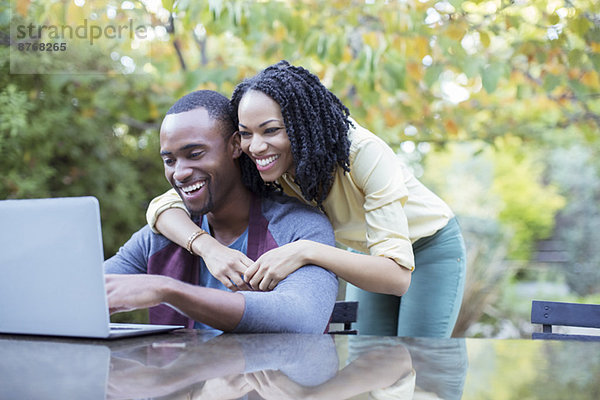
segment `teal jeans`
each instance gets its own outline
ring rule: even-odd
[[[348,283],[346,287],[346,300],[359,300],[357,329],[363,335],[427,337],[450,337],[457,319],[463,297],[466,269],[466,250],[458,222],[453,217],[446,226],[432,236],[420,239],[413,244],[415,266],[408,291],[401,297],[369,292],[358,288]]]

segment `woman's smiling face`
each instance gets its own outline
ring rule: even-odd
[[[263,180],[270,183],[281,177],[285,172],[293,176],[295,172],[295,165],[291,151],[291,145],[286,130],[280,106],[271,98],[262,92],[250,89],[241,99],[238,107],[239,129],[242,150],[253,160]]]

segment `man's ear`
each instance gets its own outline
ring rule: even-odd
[[[242,153],[241,144],[241,138],[238,131],[236,131],[230,138],[229,142],[230,150],[232,153],[233,159],[236,159],[240,157]]]

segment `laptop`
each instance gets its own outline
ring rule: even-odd
[[[44,335],[110,339],[170,331],[184,326],[140,324],[122,324],[110,323],[103,268],[103,252],[99,202],[94,196],[60,198],[11,200],[0,200],[0,333],[13,334]]]

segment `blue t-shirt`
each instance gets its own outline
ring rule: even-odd
[[[198,281],[199,286],[229,291],[222,283],[211,274],[202,258],[201,257],[200,262],[199,280]],[[230,248],[246,254],[247,250],[248,236],[248,229],[246,229],[241,236],[228,246]],[[214,330],[214,328],[199,322],[195,320],[194,325],[194,329],[203,329]],[[206,216],[203,216],[201,226],[206,232],[210,232],[210,228]]]

